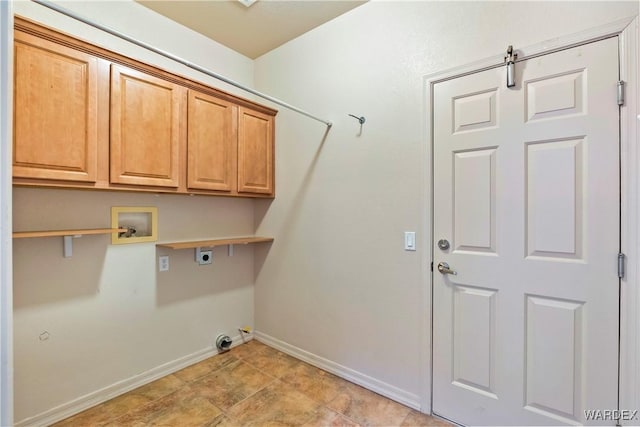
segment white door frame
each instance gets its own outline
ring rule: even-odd
[[[0,0],[0,425],[5,426],[13,425],[13,339],[12,256],[12,160],[13,88],[13,2],[9,0]]]
[[[621,239],[622,251],[626,256],[626,277],[621,281],[620,368],[620,409],[640,410],[640,301],[640,172],[640,117],[638,72],[640,68],[638,50],[640,46],[638,28],[640,19],[636,16],[582,32],[522,48],[516,47],[519,61],[614,36],[619,36],[620,56],[620,79],[625,82],[626,99],[621,111],[621,194],[622,198],[621,215]],[[433,96],[436,83],[504,65],[503,54],[424,77],[425,120],[427,156],[426,186],[433,194]],[[423,336],[427,338],[423,348],[426,371],[423,375],[421,410],[426,413],[432,413],[432,374],[430,368],[432,364],[432,332],[433,318],[426,316],[423,327]],[[427,231],[426,242],[433,242],[432,224],[433,202],[431,198],[425,225]],[[432,307],[433,280],[429,278],[424,302],[426,307]],[[429,259],[433,260],[432,243],[426,247]],[[617,409],[613,408],[589,408],[594,409]],[[616,262],[614,258],[609,262]]]

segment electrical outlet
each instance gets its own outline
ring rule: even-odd
[[[213,256],[213,251],[211,250],[201,250],[200,248],[196,248],[196,262],[200,265],[212,264]]]
[[[200,265],[211,264],[212,262],[213,257],[213,253],[210,249],[206,251],[201,251],[201,256],[199,262]]]
[[[161,272],[170,270],[169,269],[169,256],[160,256],[159,259],[159,271]]]

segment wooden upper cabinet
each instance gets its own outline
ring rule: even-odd
[[[235,190],[235,184],[237,153],[237,106],[230,102],[195,91],[190,90],[188,98],[187,167],[187,186],[191,189],[213,190],[231,192]]]
[[[238,115],[238,193],[274,194],[274,116],[255,111],[244,107],[240,107]]]
[[[91,55],[21,32],[16,32],[14,48],[14,124],[13,177],[88,182],[95,182],[97,177],[98,115],[98,84],[97,59]]]
[[[14,22],[14,99],[13,184],[24,186],[76,188],[266,198],[274,197],[274,131],[276,110],[196,81],[147,64],[89,43],[26,19],[16,16]]]
[[[176,84],[121,66],[113,64],[111,70],[111,109],[110,182],[117,184],[169,187],[176,188],[180,185],[182,148],[184,140],[181,124],[185,122],[184,106],[187,89]]]

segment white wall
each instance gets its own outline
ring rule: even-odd
[[[13,36],[13,14],[12,1],[0,2],[0,425],[11,425],[13,420],[13,395],[12,391],[13,379],[13,317],[12,294],[12,259],[11,216],[12,212],[11,157],[12,126],[13,116],[12,112],[13,98]]]
[[[638,2],[370,2],[255,60],[256,88],[334,121],[334,125],[323,144],[324,126],[284,110],[279,114],[277,125],[276,171],[278,193],[274,203],[256,201],[257,233],[276,237],[267,259],[257,258],[255,329],[267,337],[358,372],[363,382],[373,378],[381,391],[401,397],[424,410],[429,410],[429,339],[425,321],[430,315],[429,263],[430,225],[429,210],[430,190],[424,182],[430,170],[426,161],[424,76],[501,53],[511,44],[517,49],[638,14]],[[406,229],[418,231],[418,252],[403,251],[403,233]],[[358,122],[347,113],[366,116],[361,136]]]
[[[233,259],[227,256],[226,248],[215,249],[213,265],[197,266],[193,250],[174,251],[156,248],[154,243],[110,246],[110,235],[75,238],[72,258],[62,257],[62,238],[21,239],[14,242],[15,421],[53,419],[66,411],[87,403],[83,398],[101,398],[100,390],[118,391],[117,382],[129,380],[165,364],[214,348],[217,334],[223,332],[235,337],[238,326],[253,323],[253,250],[251,246],[237,246]],[[13,198],[13,230],[88,228],[110,226],[110,206],[157,206],[159,210],[159,239],[166,241],[254,234],[253,201],[218,197],[140,194],[111,192],[15,188]],[[131,1],[71,2],[61,4],[92,19],[248,85],[253,85],[253,61],[164,18]],[[15,3],[15,13],[108,48],[240,95],[244,94],[212,79],[30,2]],[[170,272],[157,273],[157,255],[170,255]],[[40,335],[47,330],[50,339],[41,342]]]

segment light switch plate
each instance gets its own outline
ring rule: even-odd
[[[416,233],[411,231],[406,231],[404,237],[404,243],[405,241],[404,249],[407,251],[416,251]]]

